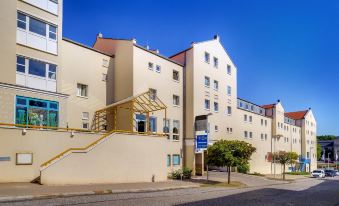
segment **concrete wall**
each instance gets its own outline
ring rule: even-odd
[[[119,134],[113,134],[105,141],[86,153],[72,153],[61,160],[50,166],[41,172],[41,180],[42,184],[80,184],[103,183],[150,182],[154,179],[154,181],[163,181],[167,180],[166,152],[163,147],[166,141],[166,137],[129,135]]]
[[[0,178],[0,182],[29,182],[36,178],[40,175],[40,165],[51,158],[72,147],[83,147],[96,140],[101,135],[97,134],[83,133],[76,133],[72,138],[70,132],[66,132],[46,130],[33,130],[27,129],[26,135],[22,135],[22,129],[18,128],[2,128],[0,130],[0,157],[10,157],[10,161],[0,161],[0,169],[1,173]],[[33,165],[16,165],[16,153],[33,153]]]

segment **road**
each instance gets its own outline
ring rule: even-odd
[[[38,206],[41,205],[79,205],[83,206],[114,205],[134,205],[156,206],[169,205],[187,206],[230,205],[284,205],[289,206],[296,205],[301,206],[320,205],[324,206],[328,205],[335,206],[339,206],[339,176],[334,178],[318,179],[311,178],[298,180],[294,182],[286,184],[278,184],[251,186],[246,188],[234,189],[218,187],[205,187],[199,188],[174,190],[157,192],[139,193],[132,193],[84,196],[61,198],[39,200],[2,204],[3,205],[30,205]]]

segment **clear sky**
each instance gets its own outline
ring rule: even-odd
[[[304,110],[311,107],[316,117],[318,126],[318,134],[330,134],[339,135],[339,1],[333,0],[320,1],[304,0],[258,0],[254,1],[236,0],[228,1],[170,0],[158,1],[142,0],[138,1],[108,0],[64,0],[64,36],[87,45],[92,45],[98,32],[103,33],[104,37],[123,38],[136,38],[139,45],[150,45],[150,47],[159,49],[162,54],[168,56],[188,47],[190,43],[210,39],[216,34],[220,35],[222,43],[238,68],[238,96],[258,104],[266,104],[273,103],[280,99],[286,111]]]

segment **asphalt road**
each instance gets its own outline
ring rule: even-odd
[[[221,205],[242,205],[284,205],[289,206],[296,205],[301,206],[320,205],[325,206],[329,205],[334,206],[339,206],[339,176],[332,178],[327,178],[323,180],[317,179],[303,179],[292,183],[267,186],[256,186],[248,188],[234,189],[215,187],[207,187],[191,189],[184,189],[167,191],[143,193],[129,193],[121,194],[99,195],[84,196],[61,198],[38,200],[1,204],[4,205],[32,205],[36,206],[43,205],[76,205],[87,206],[110,205],[143,205],[147,206],[160,205],[196,206]]]

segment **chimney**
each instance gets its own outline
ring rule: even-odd
[[[214,34],[214,39],[220,41],[220,37],[217,33],[215,36]]]
[[[103,38],[103,34],[101,32],[97,34],[98,39],[99,38]]]
[[[149,45],[146,45],[145,49],[146,48],[148,51],[150,49]]]
[[[277,102],[280,103],[280,99],[278,99]]]
[[[310,106],[308,110],[311,110],[311,108]]]
[[[159,49],[156,49],[155,51],[158,55],[159,53]]]
[[[133,44],[137,44],[137,41],[134,37],[132,40]]]

